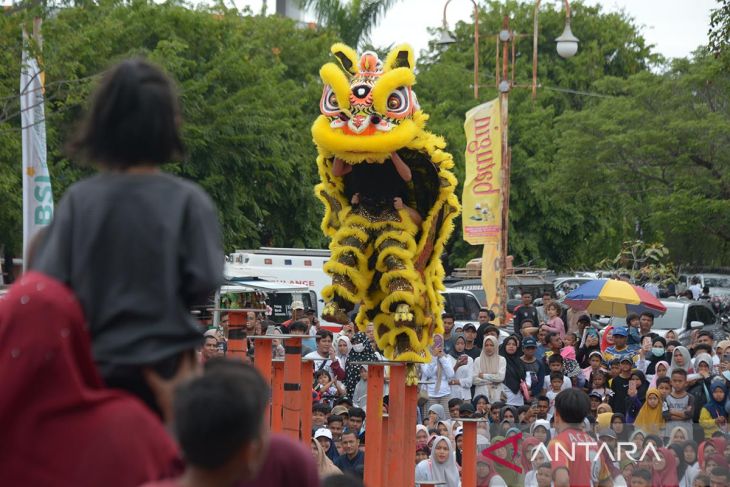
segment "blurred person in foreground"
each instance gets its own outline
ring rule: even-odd
[[[0,395],[0,469],[3,485],[62,487],[106,486],[111,487],[131,487],[175,473],[181,468],[177,447],[158,418],[136,398],[122,391],[106,389],[92,359],[90,340],[80,305],[69,289],[54,279],[33,271],[23,275],[0,301],[0,381],[3,391]],[[160,404],[169,404],[171,400],[163,398],[180,377],[186,377],[196,363],[194,351],[170,380],[164,380],[153,370],[148,371]]]
[[[319,483],[317,468],[311,453],[299,443],[279,435],[271,435],[264,421],[265,412],[269,404],[269,388],[258,371],[252,366],[231,360],[213,359],[206,364],[205,374],[182,385],[176,391],[174,404],[175,432],[186,462],[186,469],[180,477],[146,484],[145,487],[210,487],[259,486],[282,487],[290,485],[317,487]]]

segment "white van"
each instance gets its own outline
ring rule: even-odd
[[[257,250],[239,250],[227,256],[224,272],[226,279],[258,278],[290,285],[298,285],[305,286],[315,294],[313,301],[315,310],[322,309],[316,304],[324,302],[321,296],[322,289],[331,283],[331,279],[323,270],[323,266],[330,256],[330,250],[263,247]],[[441,293],[444,297],[444,310],[455,315],[455,321],[460,324],[472,323],[477,324],[478,313],[481,306],[472,292],[458,289],[447,289]]]

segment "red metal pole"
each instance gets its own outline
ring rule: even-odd
[[[301,439],[308,447],[310,443],[312,434],[312,394],[313,372],[313,363],[309,360],[301,362],[301,406],[302,410],[301,415]]]
[[[405,401],[405,388],[406,366],[391,366],[390,371],[389,408],[389,417],[386,472],[387,470],[387,482],[383,485],[392,486],[405,486],[404,467],[407,462],[408,467],[413,468],[413,459],[408,459],[404,463],[403,454],[403,446],[407,440],[404,434],[406,420]],[[411,431],[411,438],[416,434]]]
[[[390,419],[389,415],[384,415],[382,419],[382,441],[380,449],[381,463],[381,477],[380,482],[373,485],[367,485],[367,487],[385,487],[389,485],[387,482],[388,470],[386,466],[388,457],[389,433],[390,429],[389,425]]]
[[[264,338],[254,338],[254,365],[264,378],[269,385],[271,385],[272,371],[272,339]]]
[[[384,367],[381,365],[369,364],[368,369],[367,416],[364,482],[369,487],[379,487],[382,477],[382,451],[383,429],[383,416],[382,412],[383,406]]]
[[[273,361],[273,368],[272,393],[271,431],[278,433],[283,431],[282,418],[283,413],[284,391],[284,361]]]
[[[405,386],[405,415],[406,421],[404,427],[404,431],[405,439],[403,456],[406,467],[404,473],[404,481],[403,485],[408,486],[415,485],[415,469],[414,465],[416,448],[415,432],[415,428],[417,421],[418,386]],[[408,468],[409,461],[412,468]]]
[[[283,426],[284,432],[293,439],[299,440],[300,436],[301,400],[301,354],[302,346],[301,337],[294,335],[290,339],[285,342],[285,354],[284,381],[283,387],[285,408],[284,407]]]
[[[476,469],[476,448],[477,422],[473,421],[464,421],[463,423],[462,476],[462,487],[476,487],[477,476]]]

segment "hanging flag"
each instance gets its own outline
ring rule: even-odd
[[[501,322],[505,306],[502,287],[502,210],[503,200],[501,178],[502,158],[501,135],[501,116],[499,98],[472,108],[467,114],[464,126],[466,135],[465,168],[465,178],[462,199],[462,223],[464,240],[473,245],[483,245],[481,281],[485,292],[486,304],[497,316],[496,324]]]
[[[50,177],[47,164],[45,122],[44,109],[44,91],[43,74],[36,59],[30,55],[28,49],[30,40],[24,30],[23,34],[24,48],[22,54],[20,85],[20,95],[22,146],[23,215],[23,266],[25,271],[27,264],[27,253],[30,241],[38,230],[50,224],[53,217],[54,208]]]
[[[467,146],[465,153],[465,178],[462,199],[462,220],[464,240],[473,245],[480,245],[488,243],[499,243],[501,239],[502,200],[501,169],[501,128],[499,100],[495,99],[471,109],[466,115],[465,128]]]

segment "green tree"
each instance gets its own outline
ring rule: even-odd
[[[512,152],[512,164],[510,210],[510,251],[518,262],[532,262],[557,268],[575,267],[594,264],[597,256],[615,255],[624,238],[617,235],[595,245],[590,232],[598,226],[602,217],[600,208],[583,209],[571,199],[571,184],[553,189],[547,185],[552,173],[562,171],[562,161],[557,157],[558,143],[565,137],[555,126],[555,119],[563,113],[581,112],[594,98],[563,91],[594,92],[597,80],[610,76],[623,78],[646,70],[660,61],[643,39],[633,21],[623,13],[605,13],[599,8],[573,2],[573,31],[581,40],[578,55],[565,61],[556,54],[554,39],[563,31],[564,14],[548,3],[540,12],[539,57],[539,79],[543,87],[539,90],[537,101],[533,104],[528,90],[518,87],[510,93],[510,145]],[[420,102],[431,116],[430,128],[446,137],[449,149],[455,158],[458,180],[463,181],[465,140],[463,130],[464,113],[478,103],[472,97],[473,55],[473,24],[461,22],[455,28],[456,43],[445,49],[431,41],[428,53],[420,63],[417,90]],[[481,75],[480,103],[497,97],[494,78],[495,35],[501,28],[503,15],[510,16],[510,27],[517,33],[532,32],[533,2],[502,1],[488,1],[479,12]],[[517,42],[516,82],[523,87],[531,80],[531,39],[524,39]],[[469,259],[479,255],[481,248],[469,246],[461,238],[460,221],[447,254],[452,265],[462,265]],[[560,204],[556,204],[556,195],[566,195]]]
[[[312,8],[319,24],[334,31],[344,43],[356,49],[362,43],[368,42],[370,33],[377,23],[398,0],[300,0],[301,8]]]
[[[163,66],[178,82],[184,115],[184,139],[189,155],[183,160],[170,163],[165,170],[197,181],[210,193],[219,208],[227,249],[265,245],[322,247],[324,240],[319,229],[322,208],[313,196],[316,173],[316,154],[308,129],[317,114],[321,86],[317,71],[329,57],[328,47],[335,40],[326,33],[299,27],[290,19],[245,15],[221,7],[193,9],[171,3],[158,5],[151,1],[135,0],[131,2],[112,1],[61,8],[45,19],[43,56],[48,86],[46,112],[49,163],[56,201],[70,184],[94,171],[65,158],[62,148],[77,121],[98,76],[113,62],[132,56],[144,56]],[[19,117],[15,116],[0,124],[0,186],[5,197],[0,205],[0,240],[18,255],[22,236]],[[22,12],[0,17],[1,48],[0,87],[17,112],[17,95],[20,67],[20,25],[29,18]]]

